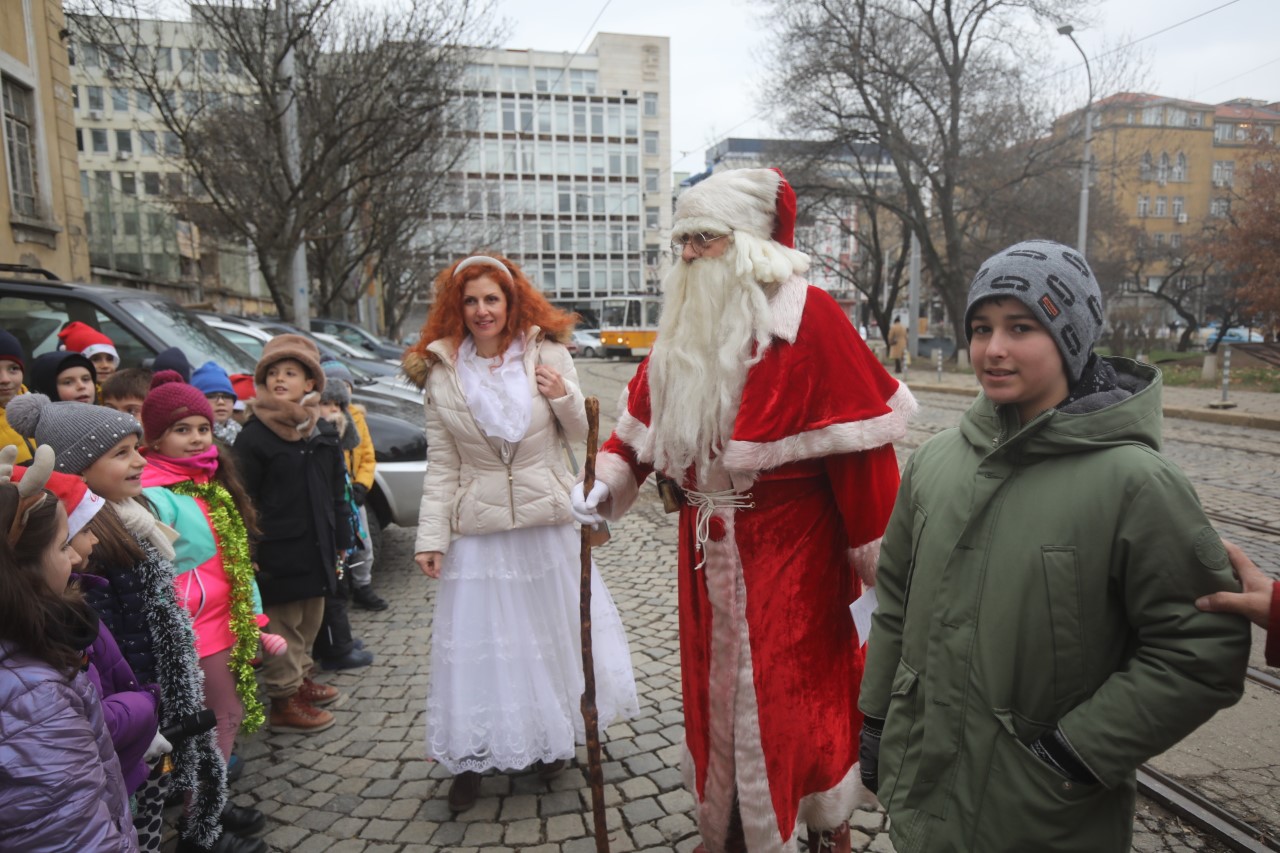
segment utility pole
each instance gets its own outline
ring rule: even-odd
[[[298,127],[298,107],[295,92],[295,80],[296,68],[291,37],[291,17],[287,0],[278,0],[281,39],[287,45],[281,61],[281,73],[284,84],[281,96],[281,129],[285,148],[284,157],[286,171],[291,188],[296,189],[300,180],[300,166],[301,154]],[[294,325],[309,331],[310,315],[309,280],[306,262],[305,234],[300,233],[297,243],[293,248],[289,268],[289,284],[292,300]],[[298,214],[296,208],[288,214],[287,227],[295,226]]]
[[[1058,27],[1057,32],[1068,37],[1083,59],[1088,82],[1088,98],[1084,113],[1084,152],[1081,170],[1081,185],[1078,220],[1077,249],[1087,259],[1088,227],[1088,209],[1091,161],[1092,121],[1092,104],[1094,93],[1091,70],[1087,56],[1073,35],[1074,29],[1070,24]]]

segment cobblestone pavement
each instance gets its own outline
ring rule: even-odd
[[[487,774],[477,806],[454,817],[444,804],[449,774],[422,759],[423,717],[434,588],[412,565],[412,531],[392,527],[386,531],[385,550],[374,584],[392,607],[377,614],[353,609],[353,627],[377,658],[367,669],[321,677],[344,692],[332,709],[339,723],[327,732],[309,736],[263,732],[243,740],[239,750],[247,769],[233,790],[237,803],[261,807],[270,820],[264,837],[275,850],[422,853],[426,851],[527,851],[531,853],[586,853],[595,849],[590,830],[590,796],[582,772],[574,767],[549,784],[529,775]],[[604,732],[604,769],[610,848],[615,851],[691,851],[698,843],[689,794],[682,787],[678,764],[682,736],[674,560],[675,530],[648,486],[634,511],[613,528],[614,540],[596,555],[628,630],[640,697],[640,717]],[[1280,441],[1280,434],[1213,425],[1219,434],[1171,421],[1174,434],[1186,432],[1182,464],[1201,467],[1200,480],[1216,476],[1220,489],[1273,483],[1280,442],[1261,457],[1247,448]],[[1141,804],[1135,823],[1135,851],[1214,851],[1223,849],[1149,804]],[[578,363],[583,387],[603,400],[602,434],[610,428],[616,399],[634,366],[600,361]],[[900,458],[931,433],[953,424],[968,401],[956,396],[921,394],[924,407]],[[853,815],[855,850],[892,851],[880,812],[861,810]],[[1280,501],[1275,485],[1266,485],[1267,494]]]

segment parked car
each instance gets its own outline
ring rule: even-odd
[[[158,353],[171,347],[180,347],[194,367],[213,360],[232,373],[252,373],[257,359],[205,324],[201,319],[172,300],[151,292],[56,281],[38,281],[0,273],[0,327],[14,335],[31,357],[58,349],[57,331],[69,321],[82,321],[111,337],[124,367],[149,367]],[[376,478],[368,503],[379,524],[415,525],[426,463],[426,441],[420,408],[392,393],[362,393],[359,398],[370,410],[369,426],[378,462]]]
[[[361,372],[378,376],[393,376],[399,372],[399,367],[382,360],[365,356],[357,358],[350,355],[348,349],[335,347],[323,338],[282,321],[271,319],[254,319],[197,310],[198,317],[256,358],[260,356],[262,346],[273,337],[280,334],[298,334],[312,339],[320,351],[322,359],[337,359],[353,369],[358,367]]]
[[[572,334],[572,342],[576,345],[577,355],[587,358],[593,358],[604,354],[598,330],[575,330]]]
[[[398,363],[403,355],[405,348],[388,339],[377,336],[357,324],[351,322],[321,318],[310,320],[310,331],[332,335],[347,343],[367,351],[374,357],[393,360]]]
[[[1221,340],[1221,344],[1250,343],[1261,343],[1266,340],[1261,333],[1251,331],[1239,326],[1234,326],[1227,329]],[[1217,341],[1220,329],[1218,324],[1210,324],[1200,328],[1198,333],[1205,349],[1211,346]]]

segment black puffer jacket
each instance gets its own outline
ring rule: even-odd
[[[285,441],[254,416],[245,425],[232,449],[248,492],[257,510],[261,534],[256,543],[257,579],[264,605],[279,604],[328,595],[336,590],[336,569],[339,550],[352,547],[345,496],[345,467],[336,430],[326,421],[321,421],[310,437],[299,441]]]

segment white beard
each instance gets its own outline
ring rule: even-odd
[[[664,282],[664,302],[656,341],[650,355],[648,378],[652,411],[648,443],[656,469],[680,480],[692,464],[703,477],[713,456],[720,455],[732,432],[748,370],[764,356],[770,337],[770,309],[767,294],[749,270],[741,273],[736,244],[721,257],[700,259],[690,263],[678,261]]]

